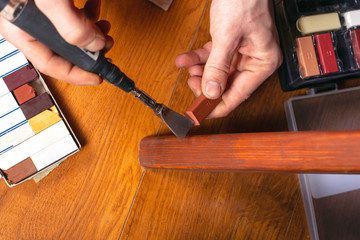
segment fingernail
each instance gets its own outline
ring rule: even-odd
[[[199,90],[200,89],[196,89],[191,87],[190,88],[196,97],[199,97],[201,95],[201,89]]]
[[[205,90],[207,95],[210,97],[215,98],[219,97],[221,93],[221,88],[219,83],[212,81],[208,81],[210,82],[207,82]]]

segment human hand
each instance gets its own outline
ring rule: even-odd
[[[113,46],[113,39],[106,35],[110,29],[110,23],[106,21],[100,21],[93,23],[99,18],[101,0],[88,0],[83,9],[77,9],[72,0],[34,0],[37,6],[49,19],[54,25],[59,33],[68,43],[87,49],[91,51],[108,50]],[[101,78],[96,74],[85,71],[74,65],[70,62],[61,57],[43,44],[35,39],[6,20],[0,17],[0,33],[10,42],[22,52],[38,69],[41,72],[52,77],[62,80],[75,85],[97,85],[101,83]]]
[[[209,116],[211,118],[226,116],[242,102],[248,98],[282,63],[282,54],[279,47],[277,32],[271,16],[271,0],[213,0],[210,11],[210,33],[213,41],[207,43],[201,48],[191,52],[179,55],[175,60],[175,64],[179,67],[187,67],[191,77],[188,80],[189,86],[196,96],[200,96],[201,92],[209,99],[216,99],[222,96],[222,100],[219,104]]]

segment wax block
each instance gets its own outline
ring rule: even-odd
[[[22,124],[27,122],[27,121],[24,115],[20,109],[18,108],[13,110],[7,114],[2,116],[0,119],[0,136],[12,130]]]
[[[23,122],[23,123],[14,128],[10,131],[0,134],[0,155],[7,151],[26,140],[35,135],[29,123],[25,122]]]
[[[360,26],[360,10],[352,10],[354,11],[350,11],[343,13],[344,23],[347,28],[355,27],[356,26]]]
[[[0,98],[0,118],[4,117],[2,116],[4,115],[15,109],[19,107],[16,101],[13,97],[11,93],[9,93],[1,97]]]
[[[300,72],[302,78],[307,78],[313,76],[319,75],[321,73],[320,72],[316,55],[315,50],[312,39],[312,36],[308,36],[306,37],[301,37],[296,39],[295,42],[295,48],[297,55],[299,64],[299,68]]]
[[[185,115],[189,118],[194,121],[194,125],[197,126],[208,116],[221,101],[222,99],[221,97],[217,99],[213,100],[214,99],[207,99],[202,93],[188,108],[185,112]]]
[[[6,80],[4,78],[4,76],[8,75],[25,66],[29,63],[28,62],[26,58],[22,53],[18,51],[14,54],[8,57],[1,59],[0,60],[0,78],[3,78],[6,84]],[[9,88],[10,92],[12,90],[14,90]]]
[[[54,104],[51,99],[49,95],[46,93],[44,93],[32,99],[21,105],[20,107],[27,119],[29,119],[46,110],[53,106]]]
[[[30,176],[38,171],[31,158],[26,158],[26,159],[17,164],[10,168],[4,171],[6,179],[10,184],[14,184],[19,182],[24,179]]]
[[[159,7],[166,11],[168,10],[173,1],[174,0],[148,0],[153,3]]]
[[[9,93],[9,90],[6,85],[2,78],[0,78],[0,97],[4,96],[5,94]]]
[[[31,156],[44,149],[70,134],[66,126],[63,121],[61,121],[28,139],[20,144],[0,155],[0,169],[7,169],[15,165],[30,156]]]
[[[327,14],[322,14],[307,16],[303,16],[298,19],[296,24],[299,31],[304,35],[305,35],[318,32],[323,32],[328,31],[337,30],[341,28],[341,25],[338,13],[325,13]]]
[[[319,57],[320,64],[323,74],[325,74],[339,71],[332,41],[331,34],[329,33],[324,33],[326,34],[321,34],[315,35],[316,46]]]
[[[17,50],[17,48],[12,45],[12,44],[5,40],[6,41],[0,41],[0,59],[10,55],[16,52]]]
[[[350,36],[353,53],[353,56],[355,60],[356,66],[358,68],[360,68],[360,29],[350,30]]]
[[[40,132],[58,122],[62,119],[61,118],[58,113],[54,112],[50,110],[46,110],[28,120],[29,123],[35,133],[36,134]]]
[[[25,84],[20,87],[16,88],[18,89],[13,90],[13,93],[19,105],[20,105],[33,98],[36,96],[36,92],[35,92],[34,88],[32,88],[29,84]]]
[[[31,156],[32,159],[37,169],[40,170],[65,157],[69,155],[75,151],[79,149],[78,148],[73,139],[73,138],[69,135],[64,138],[51,145],[44,149]]]
[[[17,88],[37,78],[38,77],[37,73],[34,68],[30,65],[26,65],[17,70],[10,74],[4,77],[3,78],[9,90],[12,91]]]

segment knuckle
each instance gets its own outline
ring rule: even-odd
[[[76,28],[72,27],[70,28],[62,34],[64,39],[69,43],[75,45],[83,46],[86,42],[87,39],[89,39],[87,35],[89,35],[84,27],[82,27]]]

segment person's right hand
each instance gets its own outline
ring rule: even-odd
[[[202,93],[209,99],[216,99],[222,96],[222,100],[219,104],[209,116],[210,118],[223,117],[227,115],[252,94],[282,63],[282,54],[280,50],[276,28],[272,18],[271,12],[272,0],[213,0],[210,11],[210,32],[212,40],[199,49],[180,55],[176,58],[175,62],[178,67],[187,67],[191,77],[188,80],[188,84],[197,97]]]
[[[98,51],[103,49],[108,50],[113,46],[113,40],[111,37],[106,35],[110,29],[110,23],[106,21],[100,21],[93,23],[99,18],[101,0],[88,0],[83,9],[77,9],[72,0],[35,0],[36,5],[42,13],[46,15],[53,24],[62,37],[69,43],[86,49],[92,51]],[[8,41],[18,48],[39,71],[54,78],[76,85],[97,85],[101,83],[101,78],[96,74],[85,71],[74,65],[58,55],[46,46],[0,16],[0,34]]]

